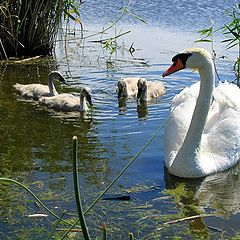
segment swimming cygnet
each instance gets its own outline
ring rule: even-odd
[[[38,100],[40,104],[52,109],[66,111],[76,111],[83,112],[89,110],[88,103],[91,107],[92,105],[92,98],[91,89],[88,87],[83,87],[80,92],[80,96],[75,96],[71,94],[65,93],[50,97],[42,97]]]
[[[137,95],[138,88],[137,87],[137,83],[139,79],[142,79],[138,77],[124,77],[126,78],[121,78],[118,82],[118,90],[117,88],[118,94],[118,99],[122,98],[131,97],[136,97]]]
[[[30,98],[34,100],[38,100],[40,97],[53,96],[57,95],[58,93],[53,83],[53,80],[58,80],[63,83],[66,84],[68,83],[59,71],[51,71],[48,76],[48,85],[38,84],[21,84],[17,83],[14,85],[13,86],[16,90],[19,95],[24,98]]]

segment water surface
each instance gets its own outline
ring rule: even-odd
[[[1,63],[0,69],[0,176],[15,179],[29,186],[49,207],[60,215],[64,210],[76,216],[72,179],[72,136],[79,136],[79,169],[84,209],[88,206],[122,169],[150,138],[167,117],[172,97],[185,87],[190,85],[198,80],[198,74],[185,70],[165,79],[161,79],[161,74],[171,63],[172,55],[189,46],[204,46],[210,50],[212,46],[194,44],[199,28],[209,25],[211,16],[219,25],[225,19],[222,15],[225,10],[237,1],[213,1],[198,2],[194,1],[160,1],[142,2],[132,1],[128,8],[148,21],[147,25],[127,17],[114,30],[107,33],[106,38],[116,31],[131,29],[131,33],[118,41],[128,46],[134,42],[135,49],[134,59],[127,53],[120,50],[109,59],[109,54],[98,44],[89,41],[101,38],[99,35],[82,41],[78,34],[60,38],[57,44],[54,58],[27,64]],[[165,171],[163,161],[163,129],[153,141],[117,182],[108,194],[121,194],[130,195],[131,201],[100,201],[87,217],[91,237],[100,236],[101,225],[104,221],[109,227],[110,239],[126,239],[131,230],[138,239],[164,239],[175,236],[191,239],[198,237],[217,239],[224,233],[228,237],[238,231],[239,211],[238,189],[239,183],[239,166],[223,173],[196,180],[184,180],[171,176]],[[16,187],[1,184],[0,236],[15,240],[17,235],[22,239],[46,239],[53,226],[51,222],[55,219],[50,216],[46,219],[29,219],[28,214],[44,212],[28,194]],[[39,106],[37,102],[25,101],[16,96],[12,85],[18,82],[25,83],[46,82],[48,72],[53,69],[59,69],[68,80],[70,86],[55,85],[60,92],[73,92],[78,94],[81,86],[88,86],[92,89],[94,108],[86,114],[56,112]],[[162,80],[168,92],[162,97],[152,101],[146,106],[138,106],[135,99],[129,99],[124,102],[118,103],[116,89],[118,79],[125,76],[140,76],[155,81]],[[126,3],[120,1],[103,5],[102,1],[85,2],[81,11],[87,31],[85,36],[101,30],[103,26],[116,16],[120,7]],[[235,50],[226,53],[224,46],[217,44],[217,66],[221,79],[232,81],[234,77],[231,67],[235,57]],[[162,223],[175,219],[199,214],[213,213],[215,217],[200,218],[192,222],[182,222],[159,230]],[[226,54],[225,60],[219,57]],[[219,36],[215,42],[221,41]],[[63,233],[57,232],[57,237]]]

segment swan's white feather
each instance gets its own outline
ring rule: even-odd
[[[200,149],[198,149],[198,156],[196,160],[201,168],[203,175],[207,175],[211,173],[225,170],[234,165],[239,161],[240,143],[240,90],[235,84],[227,83],[220,83],[213,91],[213,101],[209,111],[202,138]],[[167,167],[171,166],[174,159],[184,140],[191,121],[199,91],[200,83],[199,81],[191,86],[186,88],[180,93],[173,98],[171,109],[170,116],[165,128],[167,135],[165,135],[165,157],[170,161],[165,161]]]
[[[165,127],[164,149],[165,155],[164,161],[169,172],[180,177],[201,177],[226,170],[235,165],[240,159],[240,89],[236,85],[229,83],[220,83],[217,87],[213,87],[214,79],[214,66],[211,55],[207,50],[199,48],[189,48],[173,57],[173,64],[163,73],[163,77],[169,75],[184,68],[198,69],[201,81],[185,89],[173,99],[172,105],[170,111],[170,115]]]

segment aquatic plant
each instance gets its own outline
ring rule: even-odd
[[[80,15],[78,11],[79,6],[82,2],[81,1],[71,0],[66,1],[62,0],[55,0],[45,1],[37,0],[33,1],[21,0],[3,0],[0,4],[0,59],[8,59],[11,57],[32,56],[41,55],[52,55],[53,50],[57,34],[62,18],[67,19],[71,18],[73,20],[80,23]]]
[[[204,214],[199,211],[197,202],[192,205],[192,199],[194,196],[193,192],[188,190],[184,184],[179,184],[175,189],[165,190],[163,193],[174,197],[176,205],[179,205],[182,210],[179,214],[173,210],[173,214],[162,215],[157,211],[153,209],[149,211],[149,207],[144,205],[142,206],[137,205],[134,212],[133,210],[134,217],[138,218],[141,221],[149,218],[160,224],[158,228],[153,232],[144,237],[143,239],[160,239],[163,234],[171,227],[170,234],[174,232],[172,239],[179,239],[176,237],[185,236],[183,235],[189,236],[183,224],[184,232],[179,232],[180,223],[189,222],[189,226],[194,230],[199,228],[199,232],[190,234],[196,234],[196,238],[207,236],[204,231],[208,229],[207,228],[202,219],[206,217],[214,216],[216,214]],[[77,163],[78,159],[77,154],[77,137],[73,137],[73,149],[72,153],[73,163],[73,179],[76,204],[78,211],[79,218],[76,222],[76,217],[72,218],[64,219],[67,214],[64,210],[59,216],[50,209],[26,186],[14,180],[6,178],[0,178],[0,183],[14,184],[20,187],[29,193],[40,205],[48,215],[54,216],[57,220],[54,224],[52,231],[48,235],[48,239],[65,239],[66,235],[60,236],[58,231],[67,231],[67,233],[74,230],[74,236],[69,237],[75,239],[79,238],[79,234],[83,234],[84,239],[91,239],[86,225],[85,215],[117,180],[137,158],[140,154],[152,141],[165,123],[165,121],[156,131],[150,139],[135,156],[118,175],[113,181],[91,205],[84,213],[82,209],[80,193],[79,189],[78,170]],[[116,231],[120,231],[122,238],[120,239],[128,239],[132,240],[135,239],[133,233],[126,234],[123,229],[117,229],[112,226],[109,227],[110,232]],[[102,225],[102,233],[101,238],[97,237],[94,239],[101,239],[105,240],[108,239],[107,232],[108,234],[108,228],[104,222]],[[34,229],[34,234],[41,236],[46,233],[39,225],[39,229]],[[143,228],[135,230],[137,233],[145,231],[146,226],[143,222]],[[44,214],[32,214],[36,217],[40,217]],[[27,238],[24,234],[24,240],[33,236],[30,233]],[[170,221],[166,221],[165,216],[171,219]],[[72,230],[72,222],[76,227]],[[70,229],[66,229],[67,225],[71,225]],[[64,228],[60,227],[59,224],[64,224]],[[193,222],[199,225],[193,227]],[[81,227],[75,224],[80,222]],[[134,226],[134,222],[130,223]],[[178,228],[178,232],[174,231]],[[138,190],[141,191],[142,187]],[[164,196],[163,199],[167,199]],[[134,192],[136,192],[135,188]],[[115,207],[114,211],[116,211]]]
[[[230,49],[236,46],[238,47],[238,54],[236,58],[236,60],[233,66],[233,69],[235,73],[236,79],[236,83],[240,88],[240,4],[236,4],[233,8],[229,9],[226,13],[230,19],[228,23],[224,24],[224,26],[223,26],[218,29],[214,30],[214,22],[215,21],[211,20],[211,26],[208,28],[200,30],[199,33],[201,37],[202,38],[195,41],[196,42],[204,42],[211,43],[212,47],[213,55],[215,55],[214,44],[213,36],[215,32],[220,31],[221,31],[226,39],[225,39],[220,42],[228,44],[226,46],[227,49]]]
[[[100,31],[94,34],[89,35],[84,37],[87,38],[91,38],[96,36],[100,36],[100,39],[96,40],[92,40],[91,42],[96,43],[100,43],[103,49],[109,54],[108,63],[112,61],[112,57],[113,55],[118,53],[118,50],[121,50],[123,52],[127,52],[134,58],[133,54],[136,50],[134,47],[134,43],[130,43],[132,44],[130,46],[126,46],[123,42],[121,43],[118,42],[118,39],[127,34],[131,34],[131,30],[123,31],[122,27],[118,32],[117,29],[118,25],[124,18],[125,17],[129,16],[145,24],[147,24],[147,22],[141,17],[133,13],[129,8],[131,1],[129,1],[129,3],[125,6],[121,7],[119,10],[119,15],[114,19],[105,27]],[[105,33],[111,34],[111,36],[107,38],[102,38],[103,34],[107,34]],[[108,32],[111,30],[114,30],[114,34]]]

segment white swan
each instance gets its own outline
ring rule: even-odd
[[[171,174],[189,178],[200,177],[225,170],[236,164],[239,160],[240,156],[240,90],[236,85],[225,82],[214,88],[214,68],[210,53],[207,50],[199,48],[190,48],[176,55],[172,58],[173,63],[171,67],[163,73],[164,77],[184,68],[188,68],[197,69],[200,75],[201,82],[194,84],[190,87],[185,89],[179,94],[174,97],[170,111],[170,116],[165,127],[164,151],[165,157],[165,164]]]
[[[52,109],[66,111],[75,111],[84,112],[88,110],[88,108],[87,101],[90,106],[92,106],[92,98],[91,89],[87,87],[83,87],[80,92],[80,96],[75,96],[71,94],[66,93],[64,94],[59,94],[55,96],[49,97],[42,97],[38,100],[40,104]]]
[[[118,99],[122,98],[131,97],[136,97],[137,95],[138,88],[137,87],[137,83],[139,79],[142,79],[138,77],[124,77],[126,78],[121,78],[118,82],[118,90],[117,88],[118,95]]]
[[[165,88],[162,82],[157,81],[155,82],[148,81],[144,79],[139,79],[137,83],[138,88],[137,99],[140,101],[145,102],[155,98],[157,98],[164,94],[165,92]]]
[[[53,80],[58,80],[63,83],[67,84],[66,80],[65,79],[59,71],[51,71],[48,76],[48,85],[38,84],[21,84],[17,83],[14,85],[13,86],[16,90],[19,95],[24,98],[30,98],[36,100],[43,96],[53,96],[58,94],[58,93],[53,83]]]

